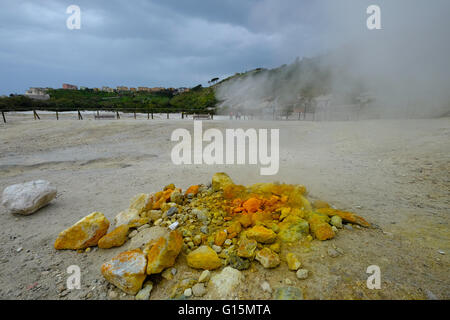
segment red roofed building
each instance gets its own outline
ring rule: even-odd
[[[76,90],[78,89],[78,87],[74,85],[68,84],[63,84],[62,87],[63,89]]]

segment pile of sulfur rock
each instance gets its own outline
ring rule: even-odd
[[[132,199],[130,207],[116,216],[114,229],[108,233],[110,223],[102,213],[94,212],[59,234],[54,245],[56,249],[89,250],[93,245],[105,249],[124,245],[127,241],[131,242],[131,249],[123,252],[101,266],[101,272],[108,281],[128,294],[136,295],[136,299],[148,299],[153,284],[150,280],[150,275],[159,274],[166,278],[176,271],[173,267],[179,254],[185,255],[188,267],[205,271],[198,280],[182,283],[175,289],[172,296],[203,296],[209,280],[209,271],[223,268],[225,280],[231,279],[234,271],[248,269],[254,259],[265,268],[276,268],[282,261],[286,261],[289,269],[300,273],[299,278],[307,276],[307,270],[301,268],[300,259],[288,250],[289,245],[307,243],[315,239],[323,241],[333,238],[344,222],[369,228],[369,223],[355,214],[335,209],[322,201],[316,201],[312,204],[307,200],[305,186],[273,183],[260,183],[248,187],[237,185],[224,173],[217,173],[213,176],[211,186],[197,185],[191,186],[184,192],[172,184],[153,194],[139,194]],[[214,281],[220,282],[220,273]]]

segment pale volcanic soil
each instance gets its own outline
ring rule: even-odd
[[[285,262],[275,269],[266,270],[255,260],[252,270],[243,271],[247,283],[236,290],[241,299],[268,299],[272,296],[261,289],[261,283],[267,280],[273,289],[286,285],[286,278],[303,290],[306,299],[450,299],[450,217],[450,118],[419,120],[379,120],[332,122],[288,121],[232,121],[225,120],[203,121],[204,128],[280,128],[280,170],[276,176],[260,176],[258,166],[229,165],[225,166],[194,165],[178,167],[171,162],[170,153],[175,143],[170,141],[172,130],[182,127],[192,130],[193,120],[153,120],[139,119],[103,120],[43,119],[34,121],[31,115],[8,115],[8,124],[0,123],[0,192],[9,185],[37,179],[47,179],[58,188],[58,196],[51,204],[30,216],[13,215],[0,208],[0,299],[109,299],[111,290],[118,293],[118,299],[133,299],[106,282],[100,272],[100,265],[125,249],[94,249],[88,253],[54,250],[53,245],[58,233],[91,212],[102,211],[112,223],[115,215],[128,207],[130,200],[135,194],[157,192],[170,182],[184,189],[193,184],[208,184],[214,172],[227,172],[236,183],[248,185],[258,182],[281,182],[306,185],[310,199],[322,199],[340,209],[352,211],[368,220],[375,227],[371,229],[340,229],[335,239],[322,242],[315,239],[309,248],[292,246],[289,251],[298,253],[310,276],[305,280],[297,279],[295,273],[288,270]],[[198,276],[200,272],[187,267],[185,256],[179,255],[175,266],[178,271],[173,280],[159,279],[154,287],[150,299],[167,299],[173,286],[183,279]],[[65,291],[66,270],[69,265],[79,265],[81,269],[81,290]],[[366,287],[366,268],[377,264],[381,270],[381,290],[371,290]],[[343,254],[333,259],[326,251],[334,246],[342,250]]]

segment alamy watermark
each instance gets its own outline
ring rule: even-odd
[[[225,129],[225,140],[222,131],[214,128],[208,129],[203,133],[202,121],[194,121],[194,128],[193,137],[187,129],[180,128],[173,131],[170,140],[174,142],[181,141],[172,148],[171,157],[173,164],[177,165],[190,164],[222,165],[224,164],[231,165],[235,164],[242,165],[246,164],[255,165],[260,164],[260,175],[274,175],[278,173],[279,167],[279,129],[255,129],[251,128],[244,131],[243,129]],[[203,142],[210,142],[204,148],[203,147]],[[270,154],[269,151],[269,130],[270,132]]]
[[[381,289],[381,271],[379,266],[375,265],[367,266],[366,273],[370,275],[367,280],[367,288],[372,290],[375,289]]]
[[[71,275],[67,278],[67,279],[66,283],[67,289],[71,290],[76,289],[81,289],[81,270],[79,266],[77,265],[72,265],[67,268],[67,273]]]
[[[66,25],[69,30],[76,30],[81,29],[81,10],[79,6],[75,5],[71,5],[66,9],[66,13],[71,15],[67,18],[66,23]]]
[[[370,15],[367,19],[366,23],[369,30],[380,30],[381,28],[381,10],[379,6],[377,5],[371,5],[367,8],[366,12],[369,16]]]

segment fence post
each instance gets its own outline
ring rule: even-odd
[[[134,119],[136,119],[136,110],[134,110]]]
[[[56,112],[56,119],[59,120],[59,117],[57,109]]]
[[[167,119],[169,119],[169,113],[167,113]]]
[[[2,115],[4,123],[6,123],[6,118],[4,112],[5,111],[2,111]]]
[[[154,115],[152,110],[151,115],[152,121],[154,119]]]

